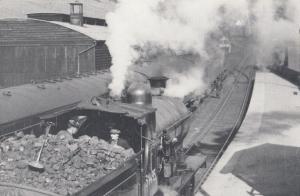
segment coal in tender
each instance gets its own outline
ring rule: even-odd
[[[135,154],[132,149],[126,150],[120,147],[115,147],[103,140],[96,137],[91,137],[84,135],[75,140],[67,131],[61,131],[56,135],[48,134],[48,140],[44,147],[40,160],[45,168],[43,172],[33,171],[28,168],[28,162],[33,161],[42,145],[45,136],[36,137],[33,135],[27,135],[20,133],[17,135],[7,138],[0,143],[0,155],[1,159],[0,166],[0,181],[25,185],[45,190],[62,195],[67,195],[75,193],[118,167]]]

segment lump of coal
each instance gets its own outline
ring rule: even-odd
[[[117,168],[134,154],[132,149],[127,150],[120,148],[115,148],[104,140],[98,138],[85,135],[75,139],[66,131],[61,131],[56,135],[48,134],[48,140],[44,147],[40,160],[46,170],[42,173],[30,170],[27,163],[36,159],[37,154],[41,147],[45,136],[36,137],[32,135],[19,134],[5,139],[0,145],[1,152],[0,173],[0,181],[25,185],[50,191],[62,195],[67,195],[75,193],[93,182],[109,173],[112,170]]]

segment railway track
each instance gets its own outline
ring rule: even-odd
[[[235,80],[230,88],[226,92],[222,100],[219,104],[217,108],[209,117],[208,123],[206,123],[204,127],[201,128],[201,133],[195,137],[198,142],[195,146],[188,148],[189,153],[195,154],[199,153],[203,155],[207,156],[207,168],[196,173],[195,191],[201,190],[201,186],[206,180],[223,154],[241,125],[242,121],[247,110],[248,105],[251,96],[253,84],[253,80],[255,75],[255,71],[253,66],[244,66],[250,57],[249,55],[240,62],[238,68],[240,69],[236,69],[232,72],[236,72]]]

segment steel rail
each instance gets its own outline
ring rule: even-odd
[[[249,97],[251,94],[252,90],[252,86],[253,78],[255,74],[255,72],[256,71],[252,70],[249,75],[250,80],[248,82],[245,95],[243,99],[243,102],[240,108],[241,108],[236,121],[235,122],[233,127],[231,130],[229,135],[216,156],[210,166],[201,177],[201,179],[197,186],[195,187],[195,191],[198,191],[206,180],[212,171],[223,154],[232,140],[242,122],[249,99]]]
[[[197,141],[203,139],[208,132],[209,132],[210,128],[217,116],[220,112],[228,100],[228,99],[233,91],[233,90],[235,86],[233,85],[228,91],[226,94],[226,96],[222,102],[218,107],[216,111],[212,112],[214,113],[210,115],[208,119],[209,123],[208,123],[202,128],[207,131],[203,132],[197,136],[196,137],[195,141]],[[190,152],[190,151],[194,146],[194,144],[192,144],[186,148],[184,153],[186,154]]]
[[[238,83],[238,78],[242,73],[239,69],[238,73],[239,75],[235,77],[234,83],[228,91],[227,90],[226,96],[218,107],[216,111],[211,115],[209,119],[208,118],[209,123],[204,126],[203,129],[207,131],[201,133],[195,140],[196,141],[203,139],[210,131],[210,129],[217,117],[221,112],[223,108],[224,108],[231,96]],[[245,63],[245,62],[249,57],[249,55],[248,55],[242,59],[238,64],[237,66],[238,68],[242,67]],[[193,144],[186,148],[184,153],[186,154],[192,149],[194,145]],[[231,71],[232,74],[234,71],[234,70],[238,70],[236,67],[235,69]]]

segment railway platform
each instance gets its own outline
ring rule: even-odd
[[[297,86],[278,76],[269,72],[258,72],[256,75],[251,101],[245,118],[239,130],[230,144],[202,186],[202,191],[205,195],[218,196],[227,196],[275,195],[300,195],[300,189],[297,183],[300,179],[300,123],[299,119],[300,115],[300,92]]]

